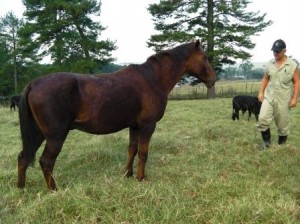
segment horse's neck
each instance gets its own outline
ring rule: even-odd
[[[165,60],[159,63],[156,63],[152,65],[154,70],[155,76],[157,76],[157,81],[161,84],[163,89],[169,94],[170,92],[183,75],[185,71],[184,72],[184,68],[183,63],[179,64],[175,64],[174,62],[169,59],[165,59]]]

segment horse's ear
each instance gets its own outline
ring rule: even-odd
[[[198,38],[195,44],[195,48],[199,48],[200,46],[200,42]]]

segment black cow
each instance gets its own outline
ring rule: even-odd
[[[19,95],[15,95],[17,96],[12,96],[10,102],[10,110],[14,109],[14,110],[19,107],[20,97]]]
[[[241,110],[243,115],[247,110],[249,115],[248,117],[248,121],[250,119],[252,112],[255,116],[257,122],[258,121],[258,117],[260,110],[261,106],[261,102],[259,101],[257,97],[245,95],[238,95],[233,98],[232,103],[233,105],[232,120],[236,120],[235,119],[239,120],[239,111]]]

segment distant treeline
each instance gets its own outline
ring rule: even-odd
[[[32,80],[50,73],[55,72],[62,71],[53,65],[45,64],[32,64],[32,66],[19,66],[17,73],[18,87],[17,94],[21,93],[24,88],[28,82]],[[6,99],[13,95],[14,95],[14,80],[13,67],[12,67],[6,71],[0,69],[0,101],[3,101],[3,99]],[[103,66],[99,64],[95,69],[95,73],[110,73],[119,70],[125,66],[111,63],[108,64]]]

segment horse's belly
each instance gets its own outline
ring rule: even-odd
[[[128,125],[124,124],[118,124],[103,122],[77,122],[75,121],[72,125],[72,129],[77,129],[88,133],[95,134],[108,134],[112,133],[117,132],[128,127]]]

